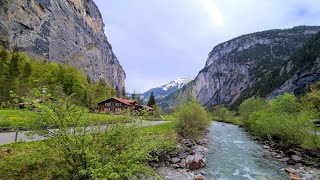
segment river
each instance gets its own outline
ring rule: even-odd
[[[207,138],[209,142],[208,147],[210,151],[207,157],[207,165],[203,170],[210,174],[205,178],[210,179],[215,179],[222,180],[226,179],[231,180],[250,179],[259,179],[263,180],[268,179],[274,179],[278,180],[283,179],[289,179],[289,177],[279,169],[282,165],[278,160],[274,158],[259,144],[250,138],[247,132],[235,125],[218,122],[214,122],[211,127]]]

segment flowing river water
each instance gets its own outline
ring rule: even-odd
[[[210,151],[207,157],[207,165],[203,170],[210,174],[205,178],[210,179],[215,179],[222,180],[226,179],[230,180],[253,179],[262,179],[260,180],[272,179],[281,180],[290,178],[285,173],[280,170],[281,164],[274,158],[259,144],[250,138],[247,132],[235,125],[218,122],[214,122],[211,127],[207,138],[209,142],[208,147]]]

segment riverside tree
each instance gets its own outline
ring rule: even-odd
[[[193,139],[195,139],[199,138],[204,135],[206,131],[210,124],[210,117],[206,110],[195,100],[192,100],[192,101],[180,107],[174,114],[177,120],[176,123],[176,127],[178,132],[181,136]]]
[[[156,103],[155,98],[153,92],[151,92],[151,94],[147,104],[147,106],[154,107]]]

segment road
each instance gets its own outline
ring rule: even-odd
[[[16,142],[15,141],[16,132],[6,132],[4,133],[0,133],[0,145],[8,144]],[[22,132],[18,132],[18,136],[17,141],[28,142],[38,140],[42,140],[45,138],[38,136],[34,136],[30,137],[26,135],[31,131],[20,131]],[[143,120],[142,119],[140,127],[151,126],[166,123],[171,122],[169,121],[145,121]],[[103,126],[101,127],[98,128],[104,129],[107,127],[105,126]],[[93,128],[95,127],[90,127]],[[53,129],[52,131],[54,131]]]

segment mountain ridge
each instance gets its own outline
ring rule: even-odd
[[[290,29],[278,30],[269,30],[240,36],[215,46],[208,56],[205,67],[201,70],[195,79],[187,86],[170,95],[163,99],[159,103],[163,108],[168,107],[174,107],[185,102],[191,98],[195,98],[203,105],[207,107],[220,104],[226,104],[230,106],[235,107],[241,103],[245,99],[254,96],[258,96],[265,97],[273,91],[280,87],[287,80],[291,78],[295,65],[291,59],[297,52],[302,49],[308,41],[320,31],[320,26],[299,26]],[[303,68],[303,65],[300,64],[298,68]],[[289,71],[290,75],[282,72]],[[303,86],[309,86],[311,82]],[[290,67],[290,60],[292,64]]]

